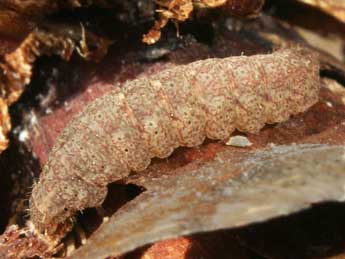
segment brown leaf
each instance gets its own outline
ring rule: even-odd
[[[262,151],[251,152],[239,151],[235,152],[227,151],[217,154],[214,160],[204,164],[193,163],[183,168],[178,169],[174,175],[159,180],[159,184],[155,178],[144,180],[147,191],[124,207],[96,231],[86,244],[76,251],[70,258],[103,258],[122,254],[143,245],[164,239],[198,232],[237,227],[266,220],[270,218],[289,214],[309,207],[315,203],[325,201],[343,201],[345,197],[344,187],[345,183],[345,148],[340,146],[316,145],[297,145],[295,146],[280,146]]]
[[[96,39],[98,50],[91,52],[88,48],[85,39],[85,32],[72,26],[66,26],[66,28],[60,26],[51,32],[37,29],[28,35],[18,48],[12,52],[4,56],[4,63],[0,63],[0,111],[0,153],[7,148],[8,143],[7,136],[11,128],[10,117],[8,113],[8,107],[19,99],[28,84],[31,80],[34,63],[40,56],[47,55],[47,56],[58,55],[65,60],[69,60],[74,50],[79,48],[77,46],[80,41],[80,53],[85,59],[100,60],[106,53],[110,42],[102,38],[92,34],[91,38]]]
[[[223,11],[228,15],[239,16],[257,16],[264,4],[265,0],[194,0],[155,0],[158,6],[158,10],[157,11],[160,15],[160,19],[156,21],[154,25],[147,34],[143,35],[143,42],[147,44],[154,44],[160,39],[161,35],[161,29],[166,26],[167,23],[170,19],[176,23],[185,21],[191,17],[194,10],[200,8],[206,9],[213,8],[222,7]],[[177,30],[177,34],[179,33]]]
[[[340,20],[340,21],[345,22],[345,2],[341,0],[298,0],[301,2],[314,6],[331,15],[335,17]]]

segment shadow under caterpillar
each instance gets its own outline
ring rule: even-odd
[[[318,56],[310,50],[299,47],[295,47],[290,49],[279,50],[271,54],[207,59],[169,69],[148,77],[126,82],[122,88],[104,95],[90,104],[63,130],[50,154],[49,159],[44,167],[38,183],[34,186],[30,200],[30,219],[36,229],[42,233],[64,222],[77,211],[101,205],[107,193],[107,185],[128,175],[130,171],[140,171],[148,167],[153,157],[166,158],[179,146],[193,147],[202,144],[205,138],[226,141],[235,129],[248,133],[256,133],[266,124],[278,123],[287,120],[290,116],[304,111],[318,101],[320,84]]]

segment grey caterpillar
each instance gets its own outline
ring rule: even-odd
[[[287,120],[290,116],[304,111],[317,102],[320,88],[319,65],[317,56],[309,50],[298,47],[293,49],[280,50],[271,54],[207,59],[169,69],[148,77],[127,82],[120,90],[113,91],[97,99],[86,107],[80,115],[73,119],[60,135],[43,170],[38,183],[34,186],[30,200],[30,218],[35,227],[40,231],[47,230],[64,222],[77,211],[89,207],[95,207],[102,203],[107,193],[107,185],[128,175],[130,171],[141,171],[147,167],[153,157],[165,158],[171,154],[173,150],[180,146],[192,147],[202,144],[205,138],[226,141],[235,129],[249,133],[256,133],[266,124],[278,123]]]

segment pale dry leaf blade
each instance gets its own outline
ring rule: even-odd
[[[182,169],[187,172],[178,176],[162,179],[154,184],[148,184],[148,191],[131,202],[98,229],[84,246],[77,250],[70,258],[103,258],[120,255],[139,247],[159,240],[184,235],[200,232],[231,228],[262,221],[275,217],[290,214],[309,207],[315,203],[326,201],[343,201],[345,197],[345,146],[311,145],[277,146],[269,150],[252,152],[244,152],[236,158],[231,155],[232,151],[221,152],[212,162],[198,165],[189,165]]]
[[[342,0],[299,0],[299,1],[304,3],[315,7],[325,12],[343,22],[345,22],[345,2]]]

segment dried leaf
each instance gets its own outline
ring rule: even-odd
[[[345,2],[342,0],[298,0],[300,1],[307,4],[314,6],[331,15],[343,22],[345,22]]]
[[[253,16],[257,15],[260,11],[265,1],[266,0],[155,0],[158,6],[158,10],[156,11],[160,14],[160,19],[156,21],[154,25],[147,34],[143,35],[143,42],[147,44],[154,44],[160,39],[161,35],[161,29],[166,26],[166,25],[170,19],[176,23],[185,21],[190,18],[195,8],[213,8],[222,7],[224,12],[229,15],[240,16]]]
[[[68,26],[59,31],[56,27],[54,32],[50,32],[43,30],[36,30],[29,34],[16,50],[4,56],[4,63],[0,64],[1,71],[0,78],[0,107],[1,111],[0,122],[0,153],[6,148],[8,143],[7,136],[11,127],[10,117],[8,114],[8,106],[17,101],[23,92],[25,88],[31,81],[33,67],[36,59],[43,55],[58,55],[65,60],[69,60],[73,52],[80,41],[80,53],[86,59],[91,59],[98,60],[106,54],[110,42],[94,35],[91,35],[98,40],[97,44],[98,48],[93,53],[88,50],[85,38],[85,32],[73,27]]]
[[[297,145],[295,146],[279,146],[268,150],[252,152],[235,152],[227,151],[217,154],[213,161],[201,165],[196,162],[177,170],[189,172],[185,174],[178,172],[164,179],[150,179],[146,179],[145,184],[147,191],[124,207],[96,231],[86,244],[68,258],[105,258],[109,256],[117,256],[149,243],[168,238],[200,232],[243,226],[251,223],[264,221],[271,218],[290,214],[309,207],[315,203],[325,201],[345,201],[345,150],[344,146],[312,145]]]

